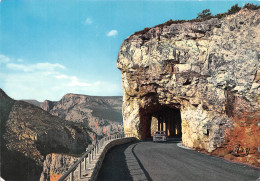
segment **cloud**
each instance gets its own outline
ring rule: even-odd
[[[116,83],[111,80],[111,82],[105,82],[97,80],[90,80],[90,81],[78,76],[70,74],[70,70],[63,65],[58,63],[54,63],[42,62],[31,64],[26,63],[25,59],[22,63],[7,63],[6,66],[2,66],[3,73],[1,69],[0,76],[0,87],[4,89],[8,95],[15,99],[35,99],[39,101],[43,101],[47,99],[52,100],[59,100],[64,95],[68,93],[103,96],[122,95],[121,82]],[[11,60],[14,62],[18,62],[18,60]],[[9,61],[8,57],[5,58]]]
[[[118,35],[118,31],[116,30],[112,30],[106,34],[108,35],[106,36],[110,37]]]
[[[92,85],[84,82],[80,82],[77,77],[73,76],[74,77],[70,77],[71,82],[67,85],[70,87],[87,87]]]
[[[23,61],[23,59],[17,59],[17,62],[22,63]]]
[[[0,64],[3,63],[5,63],[10,62],[10,58],[4,55],[0,54]]]
[[[55,76],[57,79],[67,79],[69,77],[66,75],[63,74]]]
[[[58,68],[59,69],[65,69],[66,67],[62,65],[57,63],[53,64],[52,63],[48,63],[44,62],[46,63],[40,63],[28,65],[23,64],[9,63],[7,64],[7,68],[14,70],[20,70],[26,72],[32,72],[38,70],[38,71],[43,70],[53,71],[54,70]]]
[[[66,75],[63,74],[55,76],[57,79],[65,79],[69,80],[69,84],[68,82],[67,86],[72,87],[84,87],[91,86],[91,84],[84,82],[79,81],[77,77],[75,76],[68,76]]]
[[[85,25],[91,25],[93,22],[91,18],[86,18],[86,20],[82,23]]]

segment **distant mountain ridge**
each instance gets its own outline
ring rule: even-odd
[[[53,101],[45,100],[41,105],[42,109],[48,112],[53,115],[57,116],[68,121],[82,123],[89,126],[97,135],[101,136],[113,134],[115,132],[122,131],[123,127],[122,108],[122,96],[90,96],[86,95],[76,94],[69,93],[69,94],[64,95],[60,101]]]
[[[38,107],[41,107],[42,102],[36,101],[38,100],[28,99],[24,99],[20,101],[25,101],[25,102],[29,103]]]

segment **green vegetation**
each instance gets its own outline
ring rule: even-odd
[[[239,4],[235,4],[235,5],[230,8],[232,9],[229,9],[227,14],[230,14],[228,15],[233,14],[234,14],[240,11],[242,9],[237,5]]]
[[[212,14],[211,14],[209,9],[206,9],[202,11],[203,12],[198,13],[198,15],[196,19],[204,20],[211,19],[212,18]]]
[[[248,3],[246,4],[245,4],[243,8],[246,8],[252,10],[256,10],[260,8],[260,6],[249,3]]]
[[[160,24],[154,27],[155,28],[157,27],[162,28],[165,26],[169,26],[172,24],[178,24],[186,22],[199,22],[211,19],[212,18],[216,18],[220,19],[225,17],[228,15],[234,14],[238,12],[242,9],[246,8],[250,10],[256,10],[260,8],[260,6],[252,4],[253,3],[246,3],[242,8],[238,6],[238,4],[233,5],[228,11],[229,12],[217,14],[214,16],[211,15],[210,9],[206,9],[201,12],[197,14],[197,18],[196,19],[188,20],[174,20],[170,19],[170,20],[162,24]],[[133,35],[142,35],[148,32],[151,28],[146,27],[146,28],[140,31],[134,33]]]

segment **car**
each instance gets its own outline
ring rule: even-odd
[[[156,131],[155,133],[154,131],[153,142],[167,141],[166,131]]]

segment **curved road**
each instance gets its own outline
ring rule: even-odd
[[[98,176],[98,181],[142,181],[148,180],[161,181],[205,181],[256,181],[260,176],[260,170],[249,167],[244,165],[232,163],[220,158],[213,157],[194,151],[185,149],[178,147],[176,142],[166,143],[140,142],[135,143],[130,143],[114,147],[107,153],[102,167]]]

